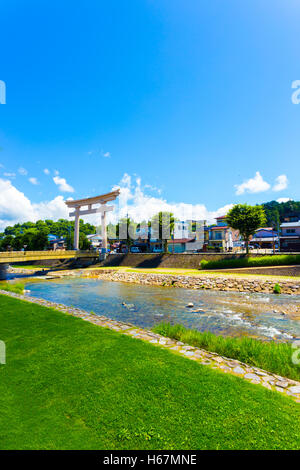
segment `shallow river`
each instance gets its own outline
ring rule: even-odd
[[[26,289],[30,290],[31,295],[70,306],[80,307],[88,311],[114,319],[132,323],[142,327],[152,327],[155,323],[163,321],[182,324],[187,327],[203,331],[207,330],[217,334],[236,336],[246,335],[267,340],[291,341],[296,337],[300,338],[300,321],[290,319],[280,313],[280,308],[290,302],[300,305],[300,296],[257,294],[209,291],[200,291],[178,288],[156,287],[105,281],[97,279],[73,278],[65,278],[57,280],[31,280],[26,283]],[[187,303],[194,303],[194,308],[187,308]]]

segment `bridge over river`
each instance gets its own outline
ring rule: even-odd
[[[64,260],[67,259],[89,259],[93,260],[99,258],[99,253],[97,252],[86,251],[72,250],[59,250],[55,251],[51,250],[52,251],[24,251],[0,252],[0,280],[6,279],[6,275],[8,264],[30,261],[42,261],[52,259]]]

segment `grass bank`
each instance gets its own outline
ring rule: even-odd
[[[172,325],[169,323],[160,323],[153,328],[155,332],[201,348],[230,358],[237,359],[250,365],[261,368],[273,373],[296,380],[300,380],[300,366],[292,363],[292,355],[294,351],[289,343],[264,342],[247,337],[237,338],[218,336],[209,332],[202,333],[196,330],[187,329],[181,325]]]
[[[181,275],[187,276],[200,277],[200,278],[207,277],[211,278],[218,277],[230,278],[234,279],[238,278],[251,279],[257,279],[257,274],[244,273],[238,272],[222,272],[197,269],[166,268],[143,268],[117,267],[106,267],[92,266],[84,269],[85,271],[90,273],[110,270],[110,271],[130,273],[149,274]],[[284,279],[291,280],[295,280],[295,277],[282,275],[269,275],[260,274],[259,277],[260,279],[273,280],[280,280]]]
[[[23,283],[10,283],[3,281],[5,282],[0,281],[0,289],[3,290],[20,294],[23,294],[24,290],[25,287]]]
[[[251,256],[234,259],[225,259],[212,261],[202,260],[200,264],[201,269],[217,269],[236,268],[253,267],[276,266],[280,266],[295,265],[300,264],[300,255],[271,255],[273,256],[251,257]]]
[[[15,269],[25,269],[32,270],[37,269],[35,270],[44,269],[51,269],[51,266],[35,265],[18,265],[12,264],[11,267]]]
[[[6,365],[0,365],[0,449],[244,449],[300,449],[300,406],[288,398],[237,378],[215,371],[142,341],[108,330],[54,310],[1,295],[0,300],[0,337],[6,344],[7,354]]]

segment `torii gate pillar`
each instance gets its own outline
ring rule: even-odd
[[[104,210],[101,216],[102,235],[102,247],[105,251],[106,253],[107,247],[107,237],[106,220],[106,211]]]
[[[70,200],[65,202],[69,208],[73,208],[76,210],[68,215],[71,217],[75,216],[74,237],[74,249],[77,250],[79,249],[79,236],[80,216],[90,214],[101,213],[102,237],[102,247],[106,252],[107,248],[107,242],[106,219],[106,212],[113,211],[113,206],[107,206],[106,203],[115,200],[119,195],[121,191],[117,190],[116,191],[95,197],[78,200]],[[99,204],[100,202],[100,207],[91,207],[95,204]],[[80,210],[80,208],[87,206],[88,209]]]
[[[75,215],[74,232],[74,249],[77,250],[79,249],[79,229],[80,213],[79,208],[76,208],[75,211]]]

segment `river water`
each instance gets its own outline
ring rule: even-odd
[[[210,291],[150,286],[83,278],[65,278],[57,280],[31,280],[26,283],[26,289],[30,289],[30,295],[70,306],[75,306],[113,319],[131,323],[139,326],[148,328],[161,321],[167,321],[171,323],[179,323],[189,328],[231,336],[250,336],[266,340],[291,341],[296,337],[300,338],[300,321],[291,319],[287,316],[280,313],[281,308],[290,302],[300,306],[300,296],[277,295],[271,294],[243,293]],[[188,303],[194,303],[192,308],[187,307]]]

